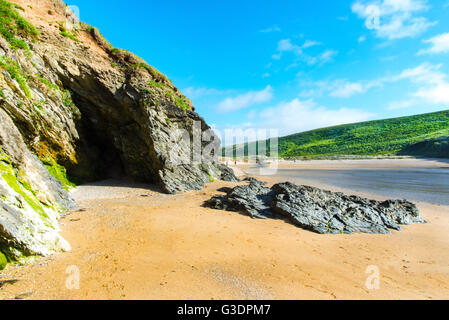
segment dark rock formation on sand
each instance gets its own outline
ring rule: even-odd
[[[359,233],[386,234],[391,233],[390,229],[401,230],[400,225],[407,225],[425,222],[420,216],[418,208],[411,202],[400,200],[390,200],[382,202],[367,199],[356,196],[347,196],[341,193],[336,193],[307,186],[299,186],[288,182],[277,184],[270,188],[265,187],[263,183],[251,178],[249,185],[238,186],[228,191],[226,195],[218,195],[207,201],[204,206],[217,209],[240,212],[255,218],[267,218],[284,217],[297,226],[321,234],[346,234]]]
[[[201,117],[195,112],[191,102],[177,89],[167,77],[138,57],[125,50],[112,48],[97,29],[80,22],[61,0],[15,0],[11,2],[0,0],[0,106],[0,250],[12,260],[29,255],[46,255],[70,247],[59,235],[57,221],[61,213],[75,206],[67,190],[76,182],[86,182],[121,176],[131,177],[144,182],[155,183],[166,193],[197,189],[214,179],[237,180],[232,172],[216,160],[221,142]]]

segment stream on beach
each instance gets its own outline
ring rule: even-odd
[[[317,183],[350,190],[380,195],[386,197],[411,200],[431,203],[441,205],[449,205],[449,167],[445,166],[411,167],[403,167],[363,168],[355,166],[354,168],[339,168],[333,169],[325,168],[321,169],[311,168],[302,168],[278,169],[274,177],[284,179],[298,184]],[[247,174],[255,174],[259,169],[254,167],[245,170]]]

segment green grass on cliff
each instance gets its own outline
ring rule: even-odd
[[[438,112],[413,116],[343,125],[314,130],[279,138],[279,153],[282,158],[321,157],[346,155],[363,156],[398,155],[431,156],[436,152],[431,154],[425,151],[430,149],[421,148],[421,152],[413,146],[424,141],[449,136],[449,110]],[[445,154],[439,147],[441,157],[449,157],[449,149]],[[245,144],[245,155],[249,147]],[[440,140],[432,143],[441,144]]]
[[[10,44],[12,48],[21,49],[29,49],[28,44],[17,36],[25,37],[29,37],[35,39],[39,34],[37,29],[30,23],[22,17],[17,10],[17,9],[21,8],[19,6],[10,2],[4,0],[0,0],[0,33]]]
[[[60,34],[65,37],[70,39],[75,42],[79,42],[80,41],[77,37],[77,35],[75,32],[71,31],[70,31],[65,27],[65,23],[63,22],[58,22],[60,31]]]
[[[15,61],[8,57],[2,56],[4,57],[0,57],[0,67],[8,71],[12,79],[16,80],[20,87],[24,93],[28,98],[31,98],[31,92],[27,82],[27,77],[23,74],[22,70],[18,64]]]

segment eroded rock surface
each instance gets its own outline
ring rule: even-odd
[[[403,200],[390,200],[382,202],[355,196],[349,196],[308,186],[299,186],[288,182],[277,184],[270,188],[265,187],[263,183],[251,178],[248,185],[238,186],[228,191],[226,195],[218,195],[207,201],[204,206],[217,209],[240,212],[255,218],[262,218],[283,217],[299,227],[321,234],[347,234],[358,233],[387,234],[394,230],[401,230],[400,225],[408,225],[426,222],[420,217],[418,208],[413,203]]]
[[[80,23],[64,2],[57,0],[15,0],[1,3],[0,18],[3,28],[11,31],[10,37],[0,37],[0,247],[10,260],[25,255],[45,255],[70,248],[58,234],[58,219],[63,212],[74,207],[74,203],[67,191],[73,184],[123,176],[131,177],[139,181],[157,184],[164,192],[173,193],[201,188],[208,182],[220,179],[236,182],[235,174],[217,161],[221,142],[202,118],[195,112],[191,101],[180,92],[166,76],[140,58],[125,50],[113,48],[96,28]]]

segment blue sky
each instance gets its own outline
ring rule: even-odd
[[[114,46],[132,51],[167,75],[194,103],[198,112],[212,125],[218,129],[233,127],[248,128],[278,128],[282,135],[338,124],[408,115],[449,109],[449,0],[365,0],[343,1],[328,0],[306,1],[301,0],[153,1],[128,1],[116,0],[104,1],[72,0],[67,3],[78,7],[81,20],[97,27]]]

